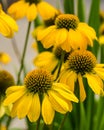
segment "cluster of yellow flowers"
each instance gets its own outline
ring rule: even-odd
[[[55,111],[64,114],[72,111],[72,102],[78,103],[79,101],[83,102],[86,98],[85,84],[84,84],[83,80],[86,79],[87,83],[94,93],[100,95],[104,96],[104,64],[97,63],[96,57],[88,48],[89,46],[93,47],[94,40],[98,40],[95,30],[86,23],[80,21],[76,15],[72,14],[67,14],[63,13],[51,5],[44,1],[40,0],[19,0],[11,5],[8,9],[9,15],[5,14],[0,5],[0,33],[7,37],[12,37],[15,31],[18,31],[18,27],[14,20],[11,17],[11,16],[16,20],[26,17],[29,23],[33,22],[37,18],[38,14],[41,18],[42,24],[33,30],[33,35],[34,39],[38,42],[34,44],[38,44],[41,43],[45,51],[40,53],[33,59],[33,63],[36,68],[28,73],[25,77],[23,85],[20,85],[19,79],[17,83],[14,83],[13,77],[7,72],[0,70],[0,98],[3,97],[2,102],[2,106],[10,106],[10,110],[9,113],[11,117],[17,117],[21,119],[27,116],[30,122],[34,122],[38,120],[42,116],[44,122],[49,125],[53,122],[55,115]],[[5,63],[9,61],[9,57],[5,54],[0,53],[0,62]],[[24,66],[23,59],[22,60],[22,66],[18,78],[21,74],[21,70],[22,70]],[[104,30],[100,29],[100,33],[101,32],[103,36]],[[4,89],[6,90],[5,95],[4,93]],[[0,109],[1,112],[1,106]]]

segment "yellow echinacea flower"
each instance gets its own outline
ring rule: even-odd
[[[79,95],[81,101],[84,101],[86,97],[86,93],[84,88],[83,79],[84,78],[86,78],[88,83],[88,84],[92,90],[93,90],[95,94],[104,95],[104,86],[103,82],[104,78],[104,64],[97,64],[96,62],[96,58],[90,51],[84,50],[85,51],[79,50],[75,50],[77,51],[73,51],[69,56],[68,59],[65,64],[64,68],[61,73],[60,76],[60,82],[64,83],[70,86],[72,91],[76,90],[74,89],[79,89]],[[75,86],[75,84],[77,81],[77,85],[79,85],[79,87],[80,88],[76,88],[74,87],[78,87],[78,86]]]
[[[57,16],[58,10],[56,9],[52,6],[46,2],[45,2],[41,0],[18,0],[18,1],[14,3],[8,8],[8,12],[13,18],[17,20],[22,18],[25,17],[29,20],[27,21],[32,21],[37,17],[37,13],[39,13],[43,19],[46,19],[51,17],[55,17],[56,14]]]
[[[37,121],[40,118],[40,112],[42,116],[45,123],[47,124],[51,124],[53,120],[55,113],[55,111],[65,114],[67,112],[72,110],[72,106],[71,101],[76,102],[78,102],[78,100],[75,95],[71,92],[65,84],[57,83],[53,82],[53,80],[52,76],[47,70],[43,69],[35,69],[27,74],[24,81],[24,85],[22,86],[11,86],[11,87],[7,89],[6,93],[7,97],[4,101],[4,105],[6,106],[10,104],[13,104],[13,107],[11,112],[11,116],[13,117],[18,116],[20,119],[25,117],[26,115],[30,121],[33,122]]]
[[[87,45],[93,46],[93,40],[96,39],[97,39],[96,34],[96,33],[93,28],[89,26],[85,23],[79,21],[78,17],[72,14],[61,14],[57,16],[55,20],[55,25],[50,26],[47,28],[43,30],[38,33],[37,39],[42,42],[44,47],[47,48],[51,47],[53,45],[62,47],[63,50],[70,51],[71,48],[75,49],[79,48],[82,49],[86,49],[87,47]]]
[[[0,6],[0,32],[3,36],[8,37],[13,37],[15,31],[16,33],[18,30],[18,26],[14,20],[13,18],[12,18],[8,15],[2,10],[1,3]]]
[[[7,64],[11,61],[11,60],[10,56],[6,53],[2,52],[0,52],[0,63]]]

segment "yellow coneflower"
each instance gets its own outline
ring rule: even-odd
[[[55,17],[53,16],[57,15],[58,12],[57,9],[56,9],[52,6],[46,2],[45,2],[41,0],[18,0],[18,1],[12,4],[8,9],[8,13],[17,20],[23,18],[23,17],[27,17],[28,21],[33,21],[37,16],[38,11],[44,20],[45,18],[46,20],[46,17],[50,18],[51,17]]]
[[[47,124],[51,124],[53,120],[55,113],[55,111],[65,114],[67,112],[72,110],[72,106],[71,101],[78,102],[78,100],[74,94],[68,89],[68,85],[66,88],[66,85],[59,83],[57,83],[53,82],[53,80],[52,76],[47,70],[43,69],[35,69],[27,74],[24,81],[24,85],[22,86],[14,86],[7,89],[6,93],[7,97],[4,102],[5,107],[6,106],[12,103],[13,104],[13,108],[11,112],[11,116],[13,117],[18,116],[20,119],[25,117],[26,115],[32,123],[39,119],[41,113],[42,116],[45,123]],[[28,101],[28,105],[27,103]]]
[[[75,83],[78,82],[79,86],[80,87],[76,89],[79,89],[79,96],[81,101],[84,101],[86,97],[86,93],[84,88],[83,79],[84,78],[86,78],[88,83],[88,84],[92,90],[93,90],[95,94],[103,95],[104,93],[104,87],[103,83],[104,77],[104,64],[97,64],[96,58],[91,52],[86,50],[85,51],[79,50],[77,50],[73,52],[69,55],[68,59],[65,64],[64,68],[61,73],[60,78],[60,82],[65,83],[71,87],[72,91],[76,90],[75,89]]]
[[[15,85],[15,82],[13,77],[8,71],[4,70],[0,70],[0,118],[5,114],[10,114],[10,112],[12,105],[11,104],[7,107],[3,106],[3,102],[5,98],[5,93],[6,89],[12,85]]]
[[[75,49],[79,48],[82,49],[86,49],[87,47],[87,45],[93,46],[93,40],[96,39],[97,39],[96,34],[96,33],[93,28],[89,26],[85,23],[80,22],[77,16],[70,14],[60,14],[60,16],[59,14],[55,20],[55,25],[50,26],[47,28],[38,33],[37,39],[42,42],[45,48],[48,48],[52,46],[53,45],[58,46],[59,44],[62,48],[63,49],[67,51],[70,51],[71,48]]]
[[[11,61],[11,60],[10,56],[6,53],[2,52],[0,52],[0,63],[7,64]]]
[[[13,19],[14,18],[12,18],[8,15],[2,10],[1,3],[0,6],[0,32],[3,36],[8,37],[13,37],[15,31],[16,33],[18,31],[18,27],[16,23]]]

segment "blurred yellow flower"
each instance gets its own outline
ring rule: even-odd
[[[12,18],[8,15],[2,10],[1,3],[0,6],[0,32],[3,36],[8,37],[13,37],[15,31],[16,33],[18,31],[18,27],[16,23],[13,19],[14,18]]]
[[[60,77],[60,82],[65,83],[71,87],[71,90],[74,91],[76,86],[75,85],[76,80],[77,82],[77,86],[79,83],[79,88],[76,89],[79,89],[79,94],[80,94],[79,96],[81,101],[84,101],[86,97],[86,93],[84,88],[83,79],[84,78],[86,78],[89,86],[90,86],[90,87],[94,92],[96,94],[104,95],[104,86],[103,82],[104,78],[104,64],[97,64],[96,62],[96,58],[91,52],[86,50],[85,51],[79,50],[75,50],[77,51],[72,52],[69,56],[67,61],[66,62],[64,67],[65,67],[62,71]]]
[[[99,42],[100,44],[104,44],[104,24],[103,22],[100,26],[99,31]]]
[[[54,47],[52,51],[53,52],[45,51],[39,54],[34,58],[33,62],[35,66],[39,67],[43,67],[47,69],[52,72],[54,72],[58,67],[59,63],[61,60],[61,55],[63,50],[61,49],[63,48],[58,47]],[[65,52],[65,55],[63,63],[64,62],[67,60],[67,56],[71,53],[69,52]]]
[[[52,6],[46,2],[45,2],[41,0],[18,0],[18,1],[14,3],[8,8],[8,12],[13,18],[17,20],[22,18],[26,16],[26,19],[27,17],[28,21],[33,21],[37,16],[38,11],[44,20],[45,18],[46,20],[46,16],[47,18],[54,17],[55,17],[56,14],[57,16],[58,10],[56,9]]]
[[[11,60],[10,56],[6,53],[2,52],[0,52],[0,63],[7,64],[11,61]]]
[[[6,93],[7,97],[4,101],[4,105],[6,106],[12,103],[13,103],[13,107],[11,112],[11,116],[13,117],[18,116],[20,119],[25,117],[26,115],[32,123],[39,119],[40,115],[40,111],[41,112],[43,119],[46,124],[51,124],[53,120],[55,113],[55,111],[65,114],[67,112],[72,110],[72,106],[71,101],[76,102],[78,102],[78,100],[75,95],[71,92],[65,84],[57,83],[53,82],[53,80],[52,76],[47,70],[43,69],[37,69],[28,73],[25,78],[24,82],[24,86],[11,86],[11,87],[7,89]]]
[[[0,130],[7,130],[7,127],[5,125],[1,124],[0,125]]]
[[[75,49],[79,48],[82,49],[86,49],[87,47],[87,45],[93,46],[93,40],[96,39],[97,39],[96,34],[96,33],[93,28],[89,26],[85,23],[79,22],[79,20],[77,16],[70,14],[61,14],[57,16],[55,20],[55,25],[53,25],[39,32],[38,33],[37,39],[42,42],[44,47],[47,48],[51,47],[53,45],[58,46],[59,44],[61,48],[62,47],[63,50],[70,51],[71,48]]]
[[[11,104],[8,106],[3,106],[3,102],[5,98],[5,93],[6,89],[12,85],[14,85],[15,84],[13,76],[7,71],[5,70],[0,70],[0,119],[4,114],[8,114],[9,116],[10,112],[11,108],[12,108],[12,104]]]

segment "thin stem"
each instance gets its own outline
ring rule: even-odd
[[[61,69],[63,61],[64,61],[65,51],[63,51],[61,55],[61,59],[59,63],[59,66],[57,75],[56,80],[58,79]]]
[[[22,70],[24,66],[24,61],[27,48],[28,41],[30,29],[31,25],[31,22],[29,22],[26,36],[24,48],[21,61],[21,65],[19,70],[17,84],[21,83],[20,82],[20,78]]]
[[[64,116],[64,117],[58,129],[58,130],[62,130],[66,119],[68,115],[68,111]]]
[[[39,130],[40,122],[40,116],[39,119],[37,121],[36,130]]]
[[[21,58],[20,53],[18,49],[17,44],[15,38],[12,38],[12,46],[16,56],[17,56],[17,58],[20,64],[21,61],[20,56]]]

